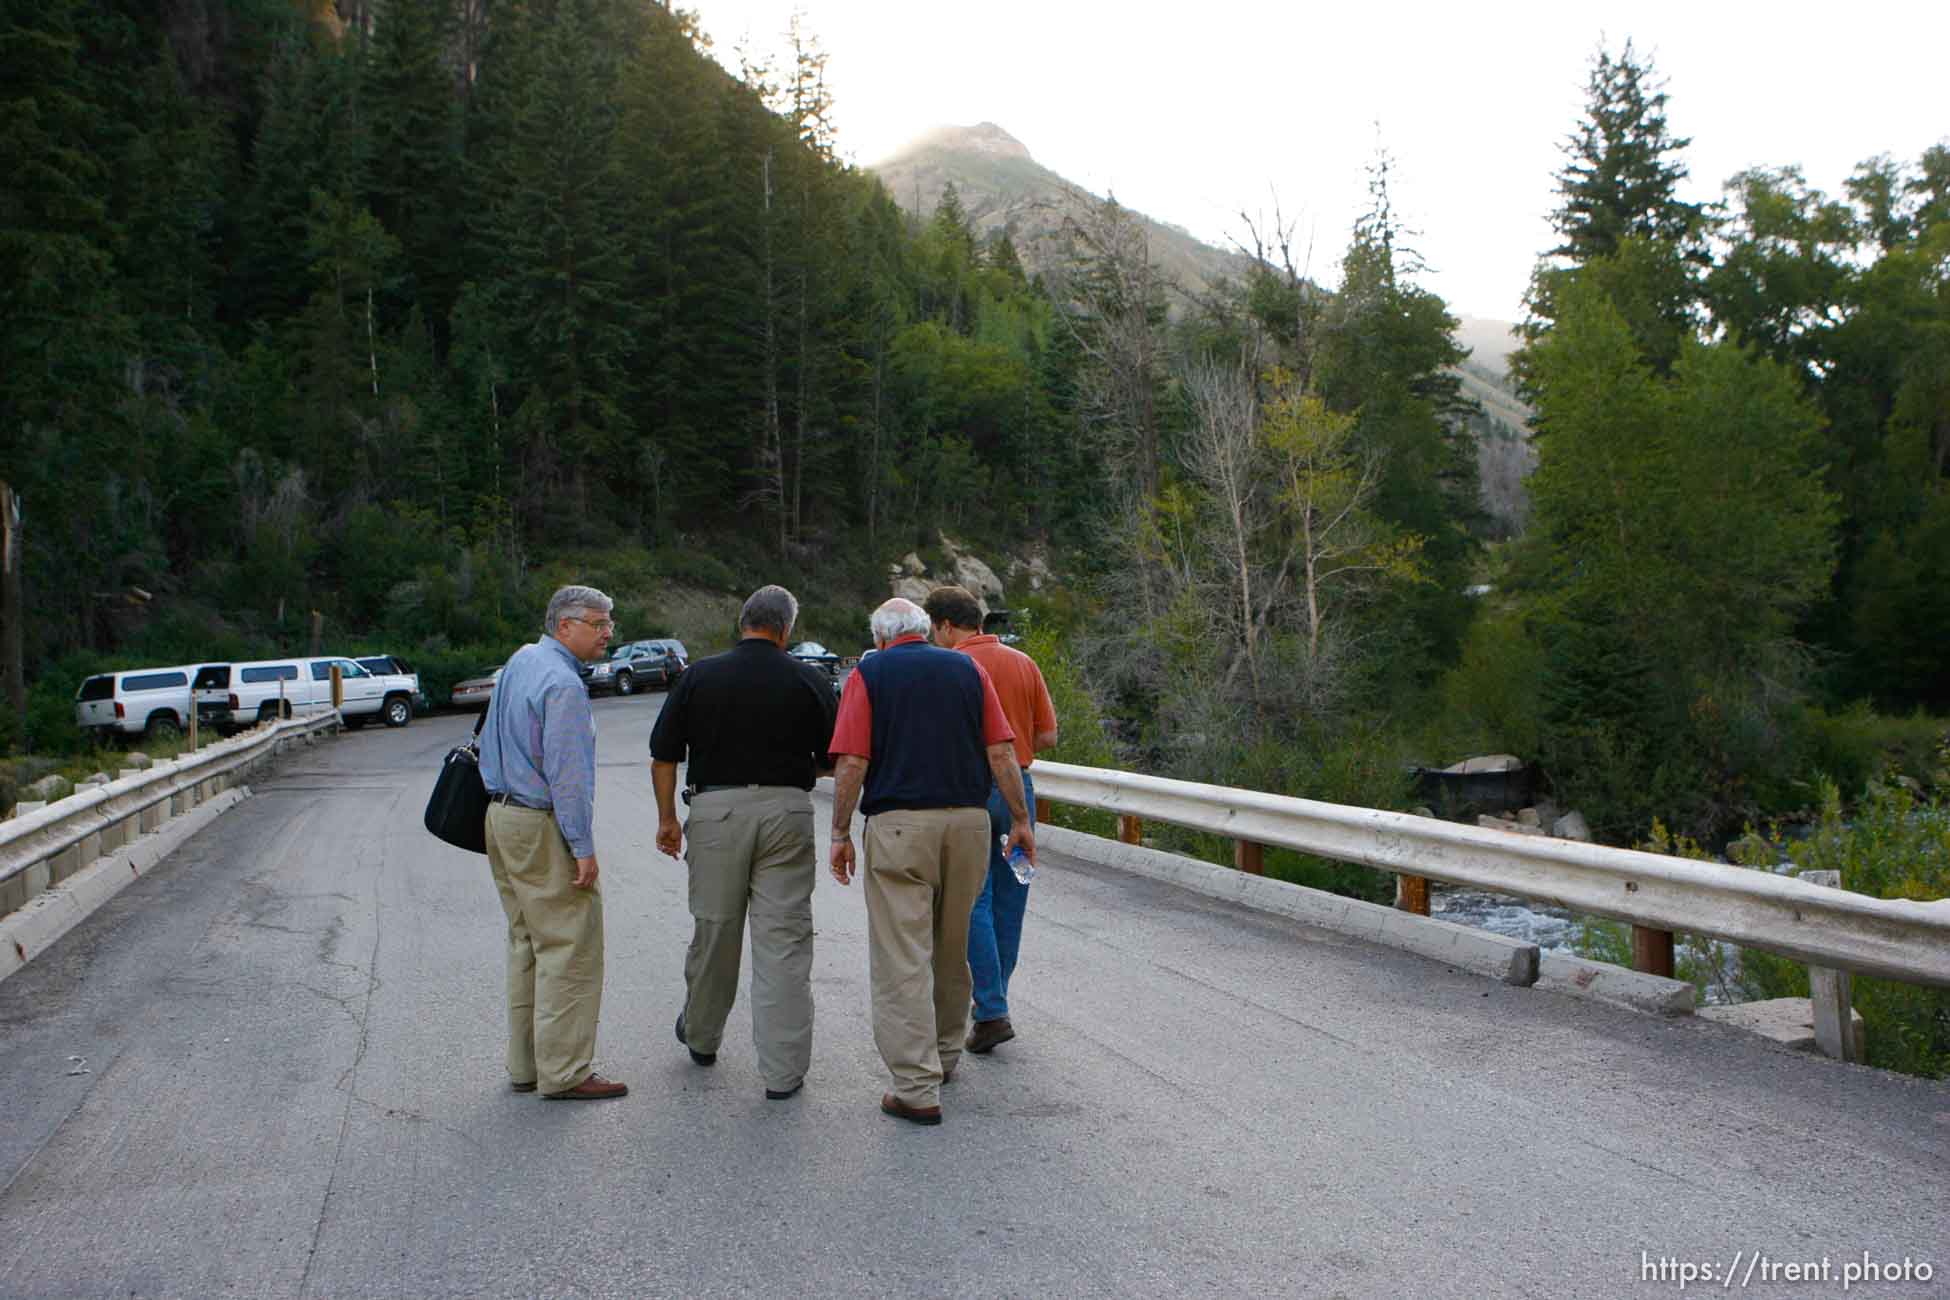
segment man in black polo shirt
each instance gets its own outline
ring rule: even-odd
[[[753,1040],[768,1099],[782,1100],[798,1093],[810,1062],[813,1015],[810,980],[813,951],[812,895],[816,866],[810,790],[818,774],[832,766],[827,750],[837,710],[830,685],[822,673],[787,656],[783,650],[796,620],[797,601],[788,590],[775,584],[755,591],[742,608],[738,646],[692,664],[670,692],[651,735],[652,777],[660,819],[655,841],[662,852],[676,858],[688,832],[689,903],[695,927],[685,966],[687,994],[675,1031],[698,1065],[713,1064],[736,993],[746,916],[751,916]],[[691,800],[688,824],[680,824],[676,807],[677,767],[688,751]]]

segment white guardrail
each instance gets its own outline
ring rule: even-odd
[[[100,786],[86,789],[0,824],[0,917],[99,859],[189,810],[271,761],[279,751],[295,743],[309,743],[320,733],[338,728],[342,722],[337,711],[265,724],[240,735]]]
[[[1811,964],[1924,985],[1950,986],[1950,900],[1926,903],[1877,899],[1758,870],[1470,826],[1407,814],[1038,760],[1033,769],[1037,798],[1183,826],[1253,844],[1278,846],[1405,875],[1482,888],[1656,930],[1689,932],[1788,956]]]

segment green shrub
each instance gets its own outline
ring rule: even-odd
[[[1225,784],[1353,807],[1401,810],[1409,806],[1409,773],[1401,739],[1376,720],[1356,721],[1330,731],[1264,740],[1246,752],[1244,761]],[[1366,866],[1283,849],[1269,849],[1265,855],[1264,869],[1269,877],[1371,902],[1392,902],[1396,893],[1394,875]],[[1223,862],[1233,860],[1228,845]]]
[[[1354,807],[1400,809],[1408,804],[1408,773],[1401,740],[1376,720],[1349,719],[1337,727],[1308,727],[1243,743],[1223,735],[1208,735],[1188,761],[1188,779]],[[1393,874],[1361,865],[1269,846],[1263,854],[1263,870],[1268,877],[1367,901],[1392,902],[1395,890]],[[1229,837],[1162,824],[1146,827],[1146,837],[1159,847],[1227,867],[1235,864],[1235,841]]]
[[[1877,714],[1865,703],[1858,703],[1833,713],[1812,707],[1803,715],[1801,741],[1806,753],[1804,770],[1820,771],[1842,790],[1863,790],[1875,778],[1891,774],[1907,776],[1924,783],[1938,783],[1937,773],[1943,765],[1936,755],[1950,737],[1950,724],[1919,712],[1903,718]]]
[[[1442,676],[1438,692],[1440,704],[1432,738],[1439,752],[1508,753],[1532,757],[1538,752],[1541,728],[1539,682],[1543,669],[1543,650],[1526,634],[1521,619],[1508,611],[1491,610],[1473,622],[1464,640],[1460,662]]]
[[[704,590],[734,594],[749,594],[737,571],[708,546],[667,546],[658,549],[654,554],[657,571],[668,580]]]
[[[1927,902],[1950,898],[1950,804],[1942,800],[1920,801],[1902,785],[1873,783],[1852,818],[1845,818],[1836,785],[1823,781],[1820,818],[1808,838],[1790,842],[1777,831],[1766,837],[1769,859],[1786,852],[1801,870],[1839,870],[1843,888],[1873,897]],[[1869,1064],[1932,1078],[1950,1077],[1950,991],[1857,975],[1852,981],[1854,1007],[1866,1021]],[[1806,966],[1775,954],[1746,950],[1741,961],[1742,980],[1753,998],[1808,995]]]

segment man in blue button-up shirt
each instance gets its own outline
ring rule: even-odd
[[[540,1090],[547,1099],[604,1099],[626,1095],[627,1087],[592,1072],[603,980],[603,915],[593,831],[595,736],[592,709],[576,663],[600,658],[614,630],[611,599],[595,588],[567,585],[552,595],[544,622],[546,635],[512,655],[494,688],[480,738],[480,772],[492,799],[485,828],[488,858],[508,921],[507,981],[510,1027],[507,1065],[516,1092]]]

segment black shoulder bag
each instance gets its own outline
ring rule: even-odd
[[[425,812],[424,825],[434,835],[450,845],[477,853],[486,853],[485,822],[489,799],[479,767],[478,740],[487,712],[485,708],[476,723],[472,739],[447,753]]]

